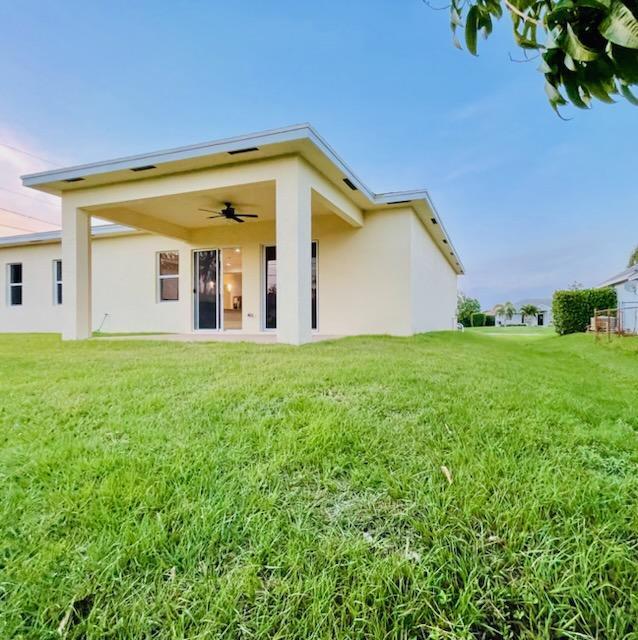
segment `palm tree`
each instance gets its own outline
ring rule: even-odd
[[[539,313],[539,309],[535,305],[531,304],[526,304],[522,305],[520,310],[522,317],[522,322],[526,322],[525,321],[527,317],[533,318],[537,317]]]
[[[511,320],[516,311],[514,304],[508,301],[504,303],[496,305],[494,309],[497,317],[502,316],[506,318],[507,320]]]
[[[629,268],[635,265],[638,265],[638,246],[636,246],[629,258],[628,267]]]

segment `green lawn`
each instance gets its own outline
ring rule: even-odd
[[[97,340],[65,344],[50,336],[0,336],[0,639],[295,638],[638,638],[638,345],[631,340],[595,344],[591,336],[556,337],[551,331],[523,331],[506,338],[489,329],[406,338],[357,338],[293,348],[270,345]]]

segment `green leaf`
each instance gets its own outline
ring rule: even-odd
[[[628,85],[621,83],[620,90],[623,96],[633,105],[638,106],[638,99],[632,92]]]
[[[545,87],[545,91],[548,98],[550,102],[553,106],[558,104],[563,105],[567,103],[556,87],[548,80],[546,80]]]
[[[616,102],[612,99],[607,90],[601,83],[595,82],[587,82],[587,87],[591,95],[599,100],[608,104],[612,104]]]
[[[549,50],[559,48],[559,43],[561,39],[562,33],[562,29],[558,26],[553,29],[549,31],[545,43],[545,48]]]
[[[564,63],[567,69],[571,71],[576,71],[576,67],[573,59],[570,55],[566,53],[564,59]]]
[[[627,84],[633,84],[638,83],[638,51],[615,45],[611,45],[611,52],[610,56],[615,64],[615,74]]]
[[[571,24],[567,23],[567,28],[564,41],[564,47],[566,52],[574,59],[582,62],[593,61],[599,57],[599,53],[585,46],[579,39],[573,30]]]
[[[632,49],[638,49],[638,21],[632,13],[623,3],[618,0],[612,0],[610,10],[607,16],[601,23],[599,29],[601,34],[610,41],[616,44]]]
[[[452,8],[451,13],[451,25],[454,26],[461,26],[462,22],[460,16],[458,12],[455,8]]]
[[[582,99],[578,83],[575,76],[571,74],[565,74],[563,77],[563,83],[568,98],[575,106],[581,109],[588,109],[589,107],[587,103]]]
[[[473,5],[469,10],[466,17],[465,33],[465,37],[467,48],[473,55],[477,55],[477,40],[478,26],[479,10],[477,5]]]

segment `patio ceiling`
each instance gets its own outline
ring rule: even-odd
[[[97,216],[105,218],[120,217],[116,215],[123,210],[155,218],[190,229],[219,226],[233,225],[237,223],[219,218],[212,220],[208,217],[213,214],[200,210],[205,209],[217,211],[223,207],[223,203],[230,202],[241,212],[258,214],[258,218],[245,220],[246,225],[275,220],[275,183],[271,181],[255,183],[202,191],[120,202],[114,207],[110,206],[96,207],[90,210]],[[312,212],[314,216],[332,214],[329,203],[316,192],[312,192]]]

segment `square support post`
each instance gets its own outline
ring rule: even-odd
[[[276,182],[276,230],[277,264],[277,342],[296,345],[311,342],[311,192],[310,183],[305,168],[299,158],[291,158],[289,165]]]
[[[62,264],[63,286],[63,340],[77,340],[88,339],[92,335],[91,309],[92,305],[91,290],[91,216],[81,209],[63,202],[62,211]]]

